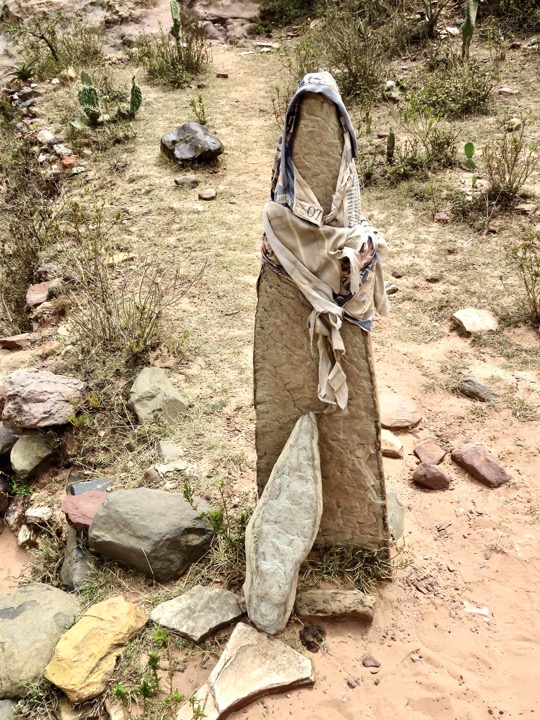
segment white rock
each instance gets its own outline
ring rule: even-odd
[[[381,432],[381,445],[382,455],[385,457],[398,459],[403,457],[404,448],[400,440],[390,430],[383,428]]]
[[[381,391],[379,398],[381,424],[383,428],[390,429],[405,429],[410,428],[416,425],[421,421],[422,417],[418,410],[416,405],[412,399],[403,395],[389,391]]]
[[[452,316],[452,320],[459,332],[468,336],[472,334],[478,334],[497,331],[498,327],[498,321],[494,314],[489,311],[472,308],[466,308],[456,312]]]
[[[311,549],[317,535],[322,513],[322,484],[319,454],[317,420],[311,412],[299,419],[273,469],[267,484],[246,530],[246,578],[244,589],[250,620],[260,629],[271,634],[276,634],[284,629],[291,613],[295,599],[299,567]]]

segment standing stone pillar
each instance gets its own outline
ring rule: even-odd
[[[259,494],[263,491],[272,470],[299,418],[309,412],[317,413],[323,494],[323,514],[315,546],[345,546],[384,550],[388,548],[388,533],[385,486],[381,453],[379,412],[370,334],[356,324],[344,320],[340,333],[347,353],[341,357],[341,365],[347,379],[348,399],[346,411],[323,413],[329,406],[318,399],[319,363],[317,343],[310,338],[309,319],[313,309],[305,296],[286,273],[278,273],[270,264],[264,263],[258,285],[258,300],[255,323],[254,371],[256,422],[257,479]],[[346,130],[334,103],[321,94],[306,93],[298,105],[293,131],[292,158],[296,169],[315,195],[325,214],[330,212],[338,178]]]

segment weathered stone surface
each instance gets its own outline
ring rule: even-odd
[[[241,597],[227,590],[196,585],[189,591],[178,597],[160,604],[155,607],[150,615],[151,620],[159,624],[176,631],[181,635],[198,643],[202,641],[214,632],[240,618],[245,611],[245,603]]]
[[[72,597],[57,588],[37,583],[24,586],[12,594],[0,595],[0,698],[15,698],[23,695],[26,683],[38,680],[42,675],[45,667],[51,658],[55,646],[62,633],[72,624],[78,607]]]
[[[310,551],[316,538],[322,513],[322,483],[318,445],[317,421],[314,414],[310,413],[299,419],[274,467],[246,530],[246,576],[244,591],[250,620],[260,629],[271,634],[275,634],[284,630],[293,608],[300,565]]]
[[[468,472],[476,479],[488,486],[493,488],[497,488],[511,480],[511,477],[497,458],[492,454],[483,446],[474,444],[452,450],[451,456],[453,461]]]
[[[4,455],[9,452],[10,452],[15,443],[17,439],[17,436],[13,430],[9,428],[4,427],[0,421],[0,456]]]
[[[437,465],[442,462],[446,455],[446,451],[438,446],[431,438],[425,438],[415,445],[414,452],[416,456],[420,459],[421,463],[426,463],[432,465]]]
[[[212,21],[219,20],[225,20],[231,18],[239,18],[247,20],[256,20],[260,11],[260,4],[247,0],[196,0],[193,6],[193,12],[199,17],[203,19]]]
[[[376,601],[375,596],[369,595],[356,590],[322,589],[300,590],[296,598],[295,611],[298,616],[339,617],[350,617],[370,622],[373,620]]]
[[[458,390],[464,395],[483,402],[495,402],[501,398],[498,392],[492,388],[482,383],[473,374],[469,373],[464,375],[463,375],[458,384]]]
[[[17,534],[24,520],[24,504],[20,498],[17,497],[12,499],[4,518],[5,523],[13,534]]]
[[[107,478],[98,478],[94,480],[73,482],[69,484],[67,489],[69,494],[77,496],[92,491],[97,490],[106,491],[113,486],[113,481]]]
[[[26,303],[29,308],[34,308],[44,303],[47,299],[50,281],[46,281],[29,287],[26,294]]]
[[[171,441],[159,441],[159,450],[160,458],[166,463],[174,460],[182,456],[184,453],[183,449]]]
[[[449,489],[451,482],[451,478],[437,466],[422,462],[416,469],[413,474],[412,478],[415,483],[430,490]]]
[[[47,525],[53,517],[53,512],[51,508],[46,506],[31,506],[25,512],[25,520],[29,525],[42,526]]]
[[[389,391],[382,391],[379,397],[381,424],[383,428],[390,429],[407,429],[415,426],[421,421],[422,416],[413,400],[406,396]]]
[[[404,450],[403,445],[399,439],[390,430],[383,428],[381,431],[381,443],[382,455],[385,457],[398,459],[403,457]]]
[[[45,669],[45,677],[62,690],[73,703],[81,703],[93,698],[102,693],[114,669],[118,657],[131,638],[143,628],[147,621],[147,615],[137,606],[128,602],[122,597],[117,596],[91,606],[74,626],[64,633],[57,644],[52,658]]]
[[[219,720],[226,717],[229,713],[246,705],[257,698],[271,693],[282,692],[295,687],[314,685],[314,672],[311,660],[280,641],[266,635],[241,622],[235,628],[217,664],[211,673],[206,684],[195,693],[193,704],[200,706],[206,720]],[[180,709],[176,720],[193,720],[193,705],[188,702]]]
[[[128,406],[134,412],[141,423],[162,422],[168,424],[174,423],[187,409],[188,403],[170,382],[164,369],[156,367],[147,367],[140,372],[132,386]]]
[[[74,378],[61,375],[57,375],[47,371],[34,369],[24,369],[11,373],[4,381],[6,400],[2,417],[3,423],[6,427],[19,428],[39,428],[65,424],[74,412],[76,406],[82,399],[82,395],[86,386],[84,382]]]
[[[97,559],[83,546],[78,543],[77,534],[74,528],[68,528],[66,548],[64,554],[64,559],[60,573],[60,580],[63,586],[71,590],[79,591],[84,587],[89,571],[97,564]]]
[[[62,505],[62,510],[65,514],[68,522],[75,530],[82,531],[87,531],[92,523],[97,512],[109,494],[102,490],[93,490],[77,495],[67,495],[63,498]]]
[[[323,484],[323,513],[316,545],[331,545],[387,547],[388,531],[386,518],[384,478],[378,433],[378,407],[370,340],[369,335],[350,323],[344,322],[342,335],[347,352],[342,361],[349,388],[348,414],[319,415],[319,446]],[[261,273],[255,327],[254,363],[255,381],[257,472],[258,487],[261,493],[279,456],[299,417],[309,412],[322,412],[326,406],[318,400],[318,356],[316,348],[312,357],[308,325],[311,307],[295,286],[266,267]]]
[[[176,579],[207,552],[214,534],[208,522],[203,518],[178,494],[147,488],[111,492],[96,515],[89,531],[90,548],[146,574],[161,582]]]
[[[162,136],[161,141],[161,151],[170,159],[181,164],[196,161],[203,162],[213,160],[224,152],[224,148],[220,140],[209,133],[205,127],[196,122],[186,123]]]
[[[489,311],[470,308],[466,308],[456,312],[452,316],[452,321],[460,333],[468,337],[473,334],[478,334],[497,331],[498,327],[498,321],[494,314]]]
[[[38,546],[37,535],[36,531],[32,528],[25,524],[23,524],[20,529],[17,535],[17,542],[18,546],[24,549],[27,549]]]
[[[216,191],[212,188],[206,188],[198,192],[198,199],[201,200],[208,201],[215,200],[217,195]]]
[[[15,472],[19,477],[26,478],[34,474],[44,467],[52,458],[54,454],[54,449],[51,439],[48,435],[37,430],[31,430],[25,432],[20,436],[11,450],[10,459],[12,467]]]
[[[36,337],[31,333],[24,333],[13,336],[4,337],[0,338],[0,348],[10,350],[24,350],[28,348],[32,340]]]
[[[199,178],[196,176],[188,175],[179,176],[174,178],[175,184],[180,187],[186,187],[192,189],[196,188],[199,183]]]
[[[11,700],[0,700],[0,720],[15,720],[15,707],[16,703]]]

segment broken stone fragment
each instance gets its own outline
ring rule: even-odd
[[[188,403],[170,382],[165,371],[161,368],[155,367],[147,367],[142,370],[135,380],[131,388],[128,406],[137,416],[138,420],[142,423],[161,422],[168,424],[174,423],[188,409]]]
[[[490,311],[471,308],[466,308],[456,312],[452,316],[452,320],[459,333],[468,337],[474,334],[479,334],[493,332],[498,329],[498,322],[496,317]]]
[[[62,505],[62,511],[66,516],[67,521],[75,530],[82,531],[87,531],[91,525],[97,512],[109,494],[102,490],[92,490],[78,495],[67,495],[63,498]]]
[[[205,188],[198,193],[198,196],[199,200],[211,201],[212,200],[216,199],[217,194],[215,190],[212,188]]]
[[[312,589],[299,591],[296,598],[295,608],[296,614],[300,616],[337,617],[348,617],[369,622],[373,620],[376,601],[375,597],[356,590],[346,590],[332,589],[328,590]]]
[[[383,428],[381,431],[381,445],[382,455],[385,457],[397,459],[402,458],[404,450],[403,445],[399,439],[390,430]]]
[[[415,426],[421,421],[422,417],[418,410],[416,405],[412,399],[403,395],[389,391],[383,391],[379,397],[381,420],[382,427],[388,429],[407,429]]]
[[[10,350],[24,350],[28,348],[35,337],[32,333],[24,333],[16,335],[0,338],[0,348]]]
[[[458,384],[458,390],[464,395],[483,402],[495,402],[501,398],[498,392],[490,387],[481,383],[473,374],[469,373],[464,375],[463,375]]]
[[[196,188],[199,183],[199,178],[196,176],[185,175],[179,176],[174,178],[175,184],[180,187],[186,187],[192,189]]]
[[[497,458],[492,454],[484,446],[478,445],[469,445],[462,448],[454,449],[451,454],[452,460],[457,464],[468,472],[476,479],[488,486],[493,488],[497,488],[511,480],[511,477]]]
[[[5,523],[13,534],[17,534],[24,520],[24,513],[25,509],[21,498],[15,497],[12,500],[5,514],[4,519]]]
[[[414,449],[414,454],[420,459],[421,463],[426,463],[432,465],[438,465],[443,461],[446,455],[446,451],[441,448],[430,438],[426,438],[417,443]]]
[[[147,621],[147,615],[137,606],[128,602],[122,597],[116,596],[89,607],[77,623],[63,634],[55,648],[53,656],[45,669],[45,678],[64,691],[72,703],[82,703],[95,697],[104,691],[107,683],[114,670],[117,659],[131,638],[143,628]]]
[[[74,413],[78,404],[82,401],[86,384],[78,379],[49,372],[30,368],[16,371],[7,376],[4,382],[6,397],[2,418],[4,426],[14,428],[40,428],[66,424]]]
[[[224,152],[224,147],[218,138],[210,134],[205,127],[196,122],[186,123],[163,135],[161,139],[161,150],[168,158],[181,164],[194,161],[205,162],[213,160]]]
[[[24,549],[34,548],[38,546],[37,537],[35,530],[31,528],[27,525],[23,524],[20,529],[17,536],[17,542],[18,546]]]
[[[245,611],[245,602],[241,597],[227,590],[197,585],[187,592],[178,597],[160,604],[152,611],[150,617],[154,622],[176,631],[181,635],[197,643],[201,642],[213,633],[240,618]]]
[[[48,293],[50,281],[44,281],[44,282],[30,286],[27,291],[26,296],[26,303],[29,308],[34,308],[44,303],[48,298]]]
[[[412,478],[415,483],[431,490],[449,489],[451,482],[451,478],[437,466],[425,463],[421,463],[414,472]]]
[[[25,432],[18,438],[11,451],[10,460],[14,472],[20,477],[24,479],[29,478],[43,468],[52,458],[55,453],[51,438],[48,435],[37,430],[30,430]]]
[[[40,506],[38,507],[29,507],[25,512],[25,520],[29,525],[42,526],[47,525],[53,517],[53,512],[51,508],[46,506]]]
[[[235,710],[243,707],[258,697],[277,692],[283,692],[292,688],[314,684],[314,674],[312,661],[285,644],[241,622],[235,628],[217,664],[209,676],[208,680],[180,710],[175,720],[192,720],[194,716],[194,708],[199,707],[205,720],[219,720]]]
[[[319,454],[317,422],[314,413],[309,413],[298,420],[272,472],[246,530],[246,578],[244,590],[250,620],[260,629],[271,634],[281,632],[286,625],[294,605],[299,567],[310,551],[316,538],[322,513],[322,483]]]
[[[112,487],[113,481],[107,478],[96,478],[98,479],[70,483],[67,489],[69,494],[75,496],[92,491],[97,490],[106,491]]]

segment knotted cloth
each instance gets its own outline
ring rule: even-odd
[[[264,233],[262,250],[263,264],[290,278],[314,308],[308,320],[312,342],[316,336],[319,355],[319,373],[318,398],[328,405],[326,412],[346,409],[348,398],[346,377],[340,362],[345,349],[340,330],[343,319],[358,325],[366,332],[370,331],[375,310],[382,316],[389,314],[381,263],[386,254],[386,242],[361,214],[359,182],[354,161],[357,153],[357,145],[351,121],[342,101],[334,78],[327,72],[306,75],[292,99],[287,111],[284,129],[279,142],[272,178],[271,200],[266,204],[263,214]],[[335,104],[344,134],[343,150],[336,187],[329,213],[325,213],[314,193],[294,165],[291,148],[299,106],[306,93],[321,93]]]

